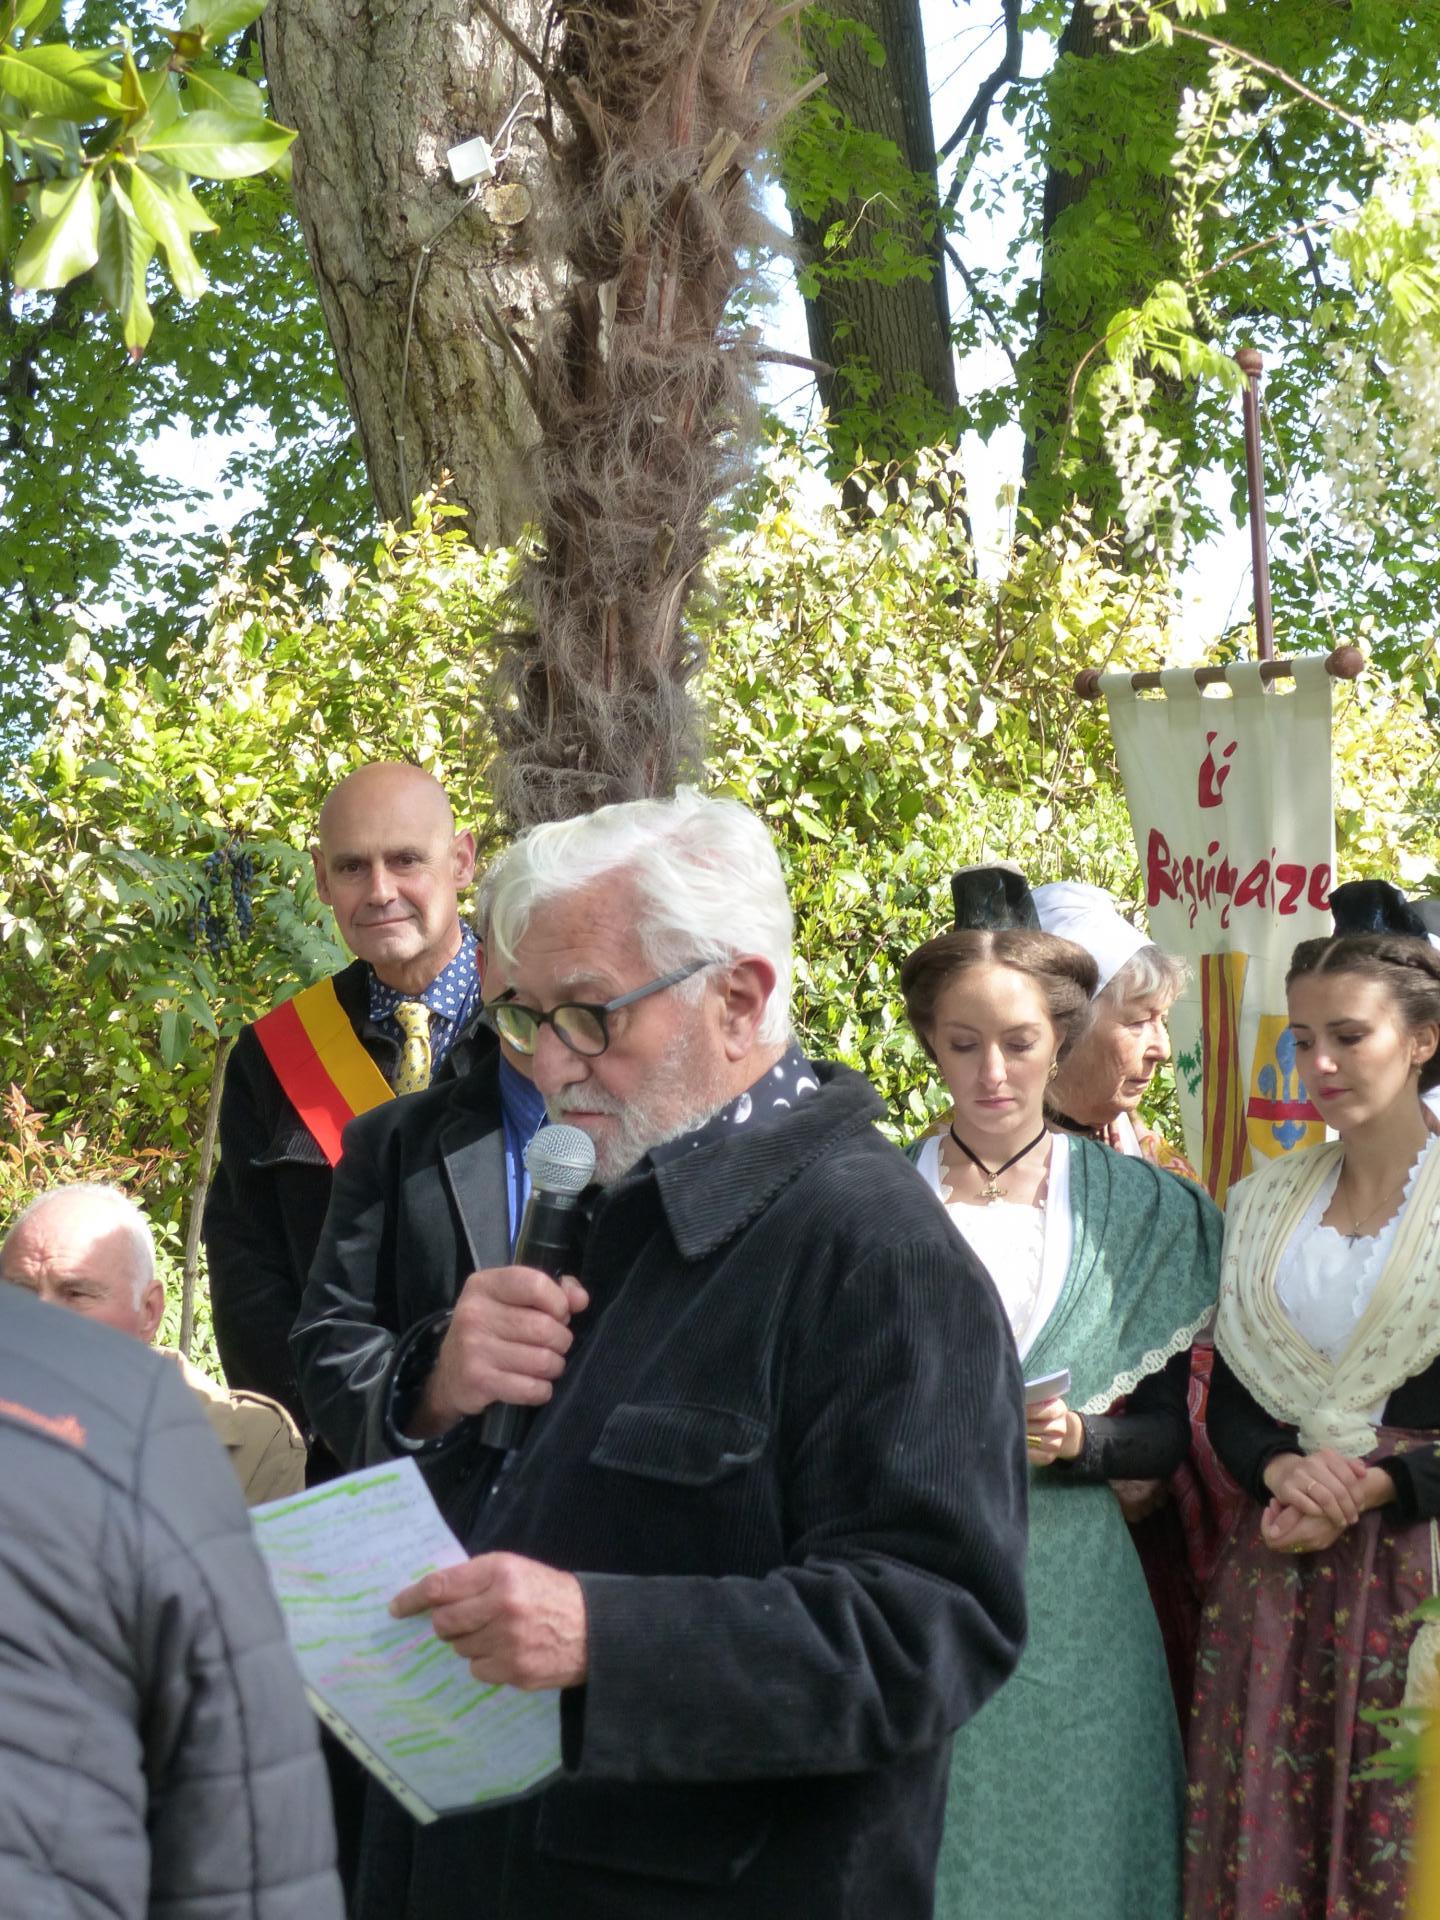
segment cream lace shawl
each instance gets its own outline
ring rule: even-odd
[[[1296,1426],[1305,1453],[1328,1447],[1361,1458],[1375,1448],[1374,1429],[1364,1414],[1440,1356],[1440,1152],[1427,1152],[1405,1201],[1396,1235],[1373,1295],[1340,1359],[1333,1365],[1295,1331],[1276,1297],[1276,1278],[1281,1255],[1323,1183],[1344,1153],[1337,1141],[1281,1157],[1232,1189],[1227,1211],[1215,1345],[1246,1389],[1274,1418]]]

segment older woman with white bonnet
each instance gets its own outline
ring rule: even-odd
[[[1089,1028],[1062,1064],[1051,1092],[1051,1106],[1059,1123],[1071,1131],[1090,1135],[1126,1154],[1143,1157],[1171,1171],[1194,1175],[1184,1160],[1156,1130],[1136,1126],[1134,1116],[1157,1071],[1171,1056],[1165,1018],[1186,980],[1185,964],[1162,951],[1120,914],[1107,891],[1091,884],[1063,881],[1034,887],[1030,893],[1042,929],[1080,944],[1096,961],[1099,977]]]

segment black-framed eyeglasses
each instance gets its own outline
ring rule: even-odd
[[[715,962],[701,958],[604,1003],[564,1003],[545,1013],[517,1002],[512,997],[513,989],[484,1006],[501,1037],[520,1053],[529,1056],[536,1050],[540,1028],[549,1025],[563,1045],[583,1057],[596,1057],[604,1053],[610,1044],[608,1016],[681,982]]]

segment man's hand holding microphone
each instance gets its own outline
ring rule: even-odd
[[[532,1186],[511,1265],[472,1272],[465,1281],[410,1427],[416,1439],[443,1435],[467,1417],[483,1416],[482,1439],[506,1450],[519,1444],[532,1411],[549,1401],[573,1343],[572,1318],[589,1306],[588,1293],[566,1269],[575,1259],[578,1198],[594,1172],[594,1147],[587,1134],[574,1126],[548,1126],[538,1131],[525,1155]],[[390,1609],[400,1618],[430,1612],[437,1636],[451,1643],[482,1682],[536,1689],[577,1685],[587,1672],[586,1618],[582,1588],[575,1576],[510,1553],[490,1553],[435,1572],[395,1596]]]
[[[471,1273],[463,1285],[433,1368],[410,1426],[416,1439],[447,1433],[463,1418],[481,1414],[497,1403],[530,1410],[548,1402],[574,1340],[569,1321],[588,1306],[588,1294],[574,1277],[554,1278],[533,1266],[509,1265]]]

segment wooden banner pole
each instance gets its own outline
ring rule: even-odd
[[[1255,620],[1258,657],[1262,662],[1274,659],[1274,649],[1260,420],[1259,392],[1263,365],[1262,354],[1255,348],[1241,348],[1234,357],[1246,377],[1243,399]]]
[[[1342,646],[1332,651],[1325,659],[1326,670],[1334,679],[1351,680],[1358,678],[1365,669],[1365,653],[1353,646]],[[1072,685],[1077,697],[1097,701],[1102,697],[1100,684],[1103,668],[1086,668],[1075,674]],[[1289,659],[1272,658],[1261,663],[1261,678],[1265,683],[1293,677],[1293,662]],[[1159,690],[1163,683],[1163,676],[1159,670],[1136,671],[1129,676],[1133,691]],[[1193,668],[1193,678],[1199,687],[1222,684],[1226,678],[1226,668],[1222,666]]]

